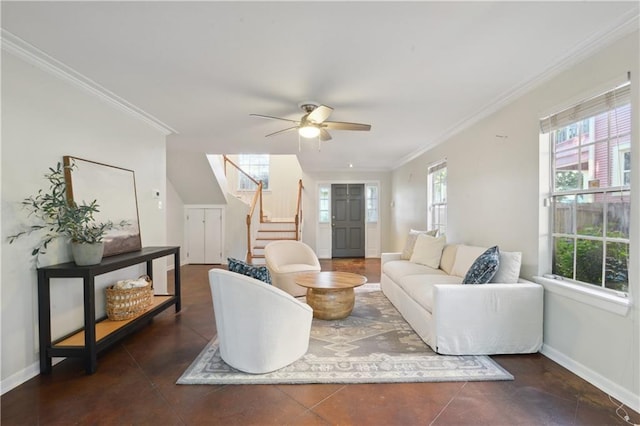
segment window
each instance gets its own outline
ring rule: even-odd
[[[257,181],[262,181],[264,190],[269,189],[269,155],[263,154],[240,154],[238,157],[238,166]],[[256,185],[248,177],[241,173],[239,173],[238,190],[256,190]]]
[[[323,186],[319,188],[319,200],[318,207],[319,205],[318,215],[318,219],[319,223],[330,223],[330,188],[327,186]]]
[[[631,157],[631,152],[627,148],[627,150],[620,152],[620,160],[621,164],[620,169],[620,176],[622,181],[621,184],[625,186],[630,185],[630,181]]]
[[[378,186],[374,185],[366,185],[366,221],[369,223],[374,223],[378,222]]]
[[[613,90],[541,120],[542,137],[548,139],[551,156],[551,228],[552,273],[569,279],[603,288],[626,292],[628,288],[629,236],[630,210],[630,166],[631,161],[630,140],[631,121],[630,88],[628,83]]]
[[[447,168],[446,161],[442,161],[428,168],[428,207],[427,211],[428,217],[427,223],[429,229],[438,229],[440,234],[446,234],[447,214]]]

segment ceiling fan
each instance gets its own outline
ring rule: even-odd
[[[297,130],[299,135],[305,138],[313,138],[318,137],[320,141],[328,141],[333,139],[327,130],[336,130],[369,131],[372,125],[367,124],[332,121],[327,121],[327,119],[333,111],[333,108],[313,102],[306,101],[299,104],[299,107],[305,112],[300,120],[295,120],[258,114],[249,114],[252,116],[285,121],[296,124],[294,126],[265,135],[265,137],[273,136],[279,134],[293,130]]]

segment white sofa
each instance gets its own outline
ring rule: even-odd
[[[493,281],[506,281],[483,284],[461,284],[465,275],[475,260],[486,248],[454,244],[444,245],[438,269],[401,259],[401,253],[382,253],[381,258],[381,290],[422,339],[437,353],[455,355],[479,355],[525,353],[535,353],[541,348],[543,333],[543,286],[519,278],[520,264],[520,253],[500,253],[500,266]]]

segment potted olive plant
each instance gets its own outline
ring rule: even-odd
[[[24,199],[22,204],[37,221],[25,230],[9,237],[9,243],[13,243],[16,239],[34,232],[44,232],[42,239],[31,253],[38,260],[39,255],[44,254],[52,241],[60,237],[64,238],[70,242],[75,263],[79,265],[90,265],[100,263],[103,254],[104,246],[103,239],[106,231],[114,227],[113,222],[97,223],[94,219],[94,214],[100,211],[96,200],[79,204],[71,200],[67,193],[67,188],[64,173],[66,168],[73,168],[75,165],[63,166],[59,161],[56,168],[50,168],[48,173],[44,175],[49,183],[49,191],[39,190],[37,194]]]

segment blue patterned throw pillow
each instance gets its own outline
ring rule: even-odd
[[[488,249],[476,259],[466,274],[463,280],[462,284],[484,284],[489,282],[497,272],[499,265],[499,249],[497,245]]]
[[[270,275],[268,270],[266,266],[257,266],[248,264],[240,260],[232,258],[228,258],[228,270],[234,272],[248,276],[259,280],[264,282],[268,284],[272,284]]]

